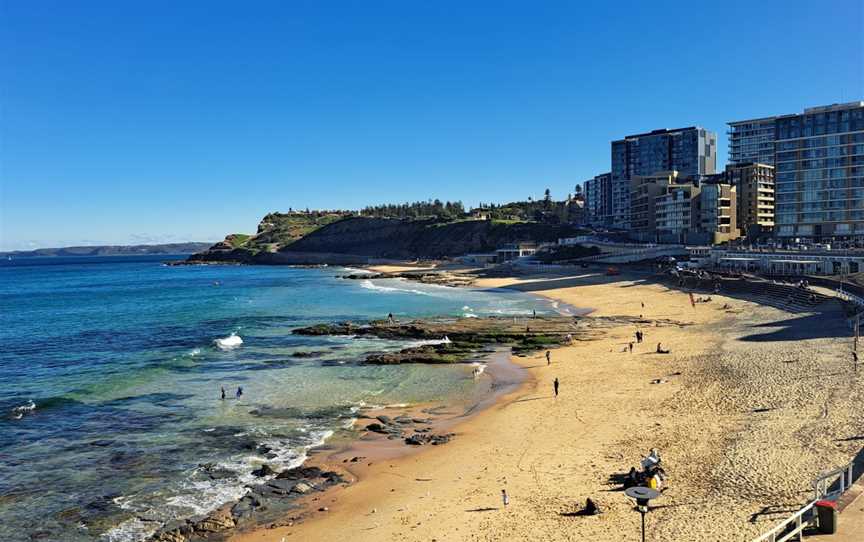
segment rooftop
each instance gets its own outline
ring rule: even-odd
[[[624,140],[655,135],[669,134],[695,129],[702,129],[698,126],[689,126],[685,127],[673,129],[659,129],[648,132],[638,134],[628,135],[623,138],[614,141],[624,141]]]

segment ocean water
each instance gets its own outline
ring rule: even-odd
[[[308,450],[349,425],[359,407],[419,402],[470,395],[477,386],[467,366],[365,366],[360,363],[368,352],[403,349],[405,342],[343,337],[303,337],[290,334],[293,328],[323,322],[384,318],[390,311],[398,318],[426,316],[526,315],[554,310],[540,299],[513,292],[458,289],[393,280],[343,280],[344,268],[314,268],[215,266],[164,266],[165,257],[26,259],[0,262],[0,536],[0,540],[133,541],[144,539],[164,522],[205,512],[243,495],[252,470],[264,462],[289,467],[301,464]],[[318,352],[318,357],[299,358],[296,352]],[[220,400],[220,388],[225,387],[228,399]],[[242,386],[244,395],[235,399],[235,391]]]

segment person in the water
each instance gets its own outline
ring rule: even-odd
[[[221,387],[221,399],[224,400],[226,399],[226,393],[224,387]]]
[[[243,391],[242,387],[238,387],[236,394],[236,398],[238,398],[238,399],[243,395]]]

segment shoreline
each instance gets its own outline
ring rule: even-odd
[[[233,534],[232,542],[279,542],[292,539],[413,540],[506,540],[515,538],[617,540],[631,536],[637,521],[629,500],[615,490],[614,476],[637,463],[651,445],[659,447],[670,475],[669,487],[650,519],[657,540],[746,540],[763,532],[784,515],[784,510],[808,494],[811,476],[846,460],[859,451],[849,437],[864,428],[864,419],[854,407],[864,395],[860,385],[850,383],[846,395],[833,393],[834,383],[811,380],[830,366],[842,371],[838,355],[844,346],[832,336],[849,337],[844,321],[832,305],[813,313],[820,326],[796,322],[802,317],[737,297],[717,294],[712,302],[691,307],[687,296],[648,277],[630,274],[612,278],[581,270],[571,273],[478,279],[478,286],[494,288],[502,286],[565,302],[595,306],[592,318],[644,313],[656,324],[644,327],[647,342],[630,355],[626,350],[634,326],[609,324],[600,338],[591,338],[553,351],[553,366],[547,370],[543,356],[512,357],[528,377],[518,388],[498,397],[494,404],[454,427],[459,437],[447,446],[423,449],[420,453],[363,467],[355,483],[334,493],[327,511],[316,513],[293,525]],[[603,510],[602,516],[575,517],[586,497],[592,497]],[[547,391],[553,374],[562,378],[564,396],[554,399]],[[505,510],[499,505],[502,486],[511,494],[511,505]],[[653,353],[654,340],[673,350],[667,357]],[[830,404],[831,418],[820,417],[821,406]],[[766,441],[778,446],[766,454]],[[761,385],[761,395],[747,391]]]
[[[448,405],[445,399],[415,405],[391,405],[367,410],[355,419],[352,430],[356,433],[336,442],[326,442],[307,451],[307,458],[300,467],[339,473],[345,482],[326,489],[322,492],[296,499],[293,503],[295,510],[278,520],[232,530],[228,535],[229,542],[249,542],[276,539],[291,532],[293,527],[314,518],[315,514],[329,511],[326,506],[336,503],[344,490],[373,476],[372,468],[381,462],[396,463],[406,461],[431,450],[432,446],[413,446],[405,444],[402,438],[388,441],[386,437],[358,428],[360,424],[370,422],[382,415],[393,417],[405,416],[416,417],[433,413],[437,416],[427,425],[432,433],[452,435],[458,438],[464,425],[497,405],[508,396],[520,393],[524,388],[533,384],[531,375],[524,372],[522,366],[516,363],[508,348],[499,347],[481,357],[479,361],[487,366],[484,373],[489,380],[488,389],[482,391],[475,400]]]

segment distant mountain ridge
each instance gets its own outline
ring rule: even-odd
[[[153,255],[174,254],[191,254],[208,249],[213,243],[201,242],[186,242],[184,243],[125,245],[81,246],[54,248],[45,248],[28,251],[18,251],[0,252],[0,256],[4,258],[11,257],[22,257],[95,256]]]

